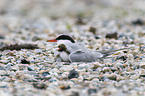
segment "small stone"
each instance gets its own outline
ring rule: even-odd
[[[70,89],[70,86],[68,86],[62,85],[64,86],[59,86],[60,89],[65,90]]]
[[[44,74],[42,73],[47,71],[44,70],[40,70],[39,73],[42,74]]]
[[[121,33],[118,38],[122,38],[124,35],[125,37],[124,33]]]
[[[23,64],[30,64],[30,61],[26,60],[27,59],[22,59],[21,62]]]
[[[43,71],[42,76],[46,77],[44,76],[50,75],[50,73],[48,72],[44,72]]]
[[[6,71],[2,70],[0,70],[0,75],[3,76],[7,76],[8,75]]]
[[[55,78],[48,77],[50,83],[57,81],[57,79]]]
[[[99,67],[102,67],[97,64],[95,64],[92,69],[95,70]]]
[[[116,68],[112,67],[110,67],[111,71],[114,72],[117,70]]]
[[[78,78],[79,77],[79,73],[77,71],[73,70],[72,69],[69,73],[68,78],[70,79],[74,78]]]
[[[83,18],[84,17],[78,16],[76,20],[76,24],[81,25],[85,25],[86,24],[83,19]]]
[[[106,38],[113,39],[111,38],[117,39],[118,37],[118,36],[117,32],[113,32],[115,33],[110,33],[106,34]]]
[[[34,71],[32,68],[28,67],[26,68],[30,71]]]
[[[96,33],[96,28],[94,27],[90,27],[88,31],[93,33],[95,35],[96,34],[95,31]]]
[[[6,82],[1,82],[0,84],[0,88],[7,88],[8,87],[8,83]]]
[[[128,46],[129,43],[131,43],[127,40],[124,40],[123,43],[124,46]]]
[[[10,52],[6,55],[15,56],[14,53]]]
[[[88,89],[88,93],[89,95],[93,93],[96,93],[97,91],[97,89]]]
[[[6,70],[11,70],[13,65],[12,63],[8,63],[6,67],[5,66]]]
[[[39,82],[37,80],[33,79],[22,79],[23,81],[32,82]]]
[[[72,68],[69,66],[64,66],[59,69],[60,70],[67,72],[71,70]]]
[[[10,61],[6,60],[0,60],[0,63],[2,63],[6,64]]]
[[[47,87],[47,85],[43,83],[41,83],[35,82],[37,83],[33,83],[33,87],[39,89],[46,89]]]
[[[99,77],[99,81],[106,81],[104,80],[109,79],[105,76],[101,75]]]
[[[74,90],[70,96],[79,96],[79,93],[78,92],[74,92]]]
[[[144,69],[145,69],[145,64],[140,64],[140,67]]]
[[[102,37],[99,36],[95,36],[95,39],[100,39]]]
[[[5,39],[5,37],[1,35],[0,34],[0,39]]]
[[[140,74],[140,77],[145,77],[145,74]]]
[[[115,80],[116,81],[117,80],[117,76],[115,75],[110,75],[108,78],[111,80]]]
[[[32,39],[32,41],[35,41],[40,40],[42,39],[36,36],[35,35]]]
[[[32,75],[28,74],[25,74],[21,75],[19,79],[21,80],[22,79],[32,79],[30,80],[34,79]]]
[[[4,70],[5,68],[0,66],[0,70]]]
[[[114,67],[123,67],[123,62],[118,61],[118,62],[115,63]]]
[[[109,67],[105,67],[101,70],[104,72],[111,72],[111,69]]]
[[[127,53],[127,51],[125,50],[122,52]]]
[[[135,56],[134,59],[136,59],[136,60],[141,58],[139,56]]]
[[[144,21],[142,19],[138,19],[131,22],[133,25],[143,25],[144,23]]]
[[[118,55],[120,56],[117,56],[116,61],[122,59],[120,60],[126,61],[127,60],[127,56],[122,55]]]
[[[99,79],[97,78],[92,78],[91,82],[99,82]]]
[[[12,67],[11,71],[15,71],[14,72],[18,70],[18,67],[16,66],[12,66],[11,69]]]

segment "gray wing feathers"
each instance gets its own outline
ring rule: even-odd
[[[72,43],[71,45],[67,46],[67,49],[70,53],[75,52],[79,50],[83,51],[84,52],[87,50],[84,45],[80,43],[76,43],[74,44]]]
[[[98,52],[93,51],[91,52],[94,58],[97,59],[104,57],[102,56],[104,55]]]
[[[100,53],[104,56],[101,57],[104,58],[110,55],[115,53],[115,52],[128,49],[132,49],[132,47],[128,48],[124,48],[115,50],[101,51],[94,51]]]
[[[91,53],[85,52],[79,50],[70,54],[69,58],[71,62],[91,62],[95,61],[94,57],[91,56],[93,55],[89,54]]]

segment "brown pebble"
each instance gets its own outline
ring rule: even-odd
[[[76,24],[81,25],[85,25],[86,24],[83,19],[83,17],[79,16],[78,15],[76,22]]]
[[[110,33],[106,34],[106,38],[111,39],[113,38],[116,39],[118,38],[118,36],[117,32],[113,32],[115,33]]]
[[[96,64],[97,65],[94,65],[92,69],[94,70],[98,68],[99,66],[100,68],[100,66]]]
[[[94,27],[90,27],[88,31],[93,33],[95,36],[96,32],[96,28]]]
[[[64,90],[70,89],[70,86],[63,85],[58,87],[61,89]]]

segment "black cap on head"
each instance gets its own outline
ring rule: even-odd
[[[66,35],[62,35],[58,36],[55,40],[68,40],[72,42],[72,43],[76,43],[75,42],[70,36]]]

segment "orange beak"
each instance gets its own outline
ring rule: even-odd
[[[49,40],[46,41],[48,42],[57,42],[57,40],[53,39]]]

